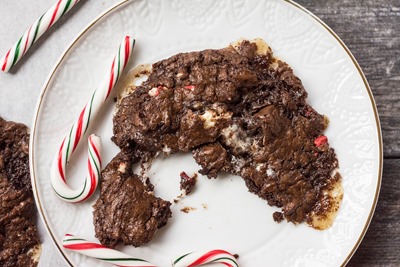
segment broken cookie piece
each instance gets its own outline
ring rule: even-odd
[[[94,223],[96,236],[102,244],[113,249],[118,244],[131,245],[138,247],[149,242],[155,235],[158,229],[166,225],[168,220],[171,216],[170,203],[154,196],[153,192],[149,190],[148,185],[145,185],[140,177],[134,174],[132,169],[133,163],[139,161],[132,155],[125,152],[121,152],[106,166],[101,175],[101,187],[100,196],[94,205]]]
[[[41,252],[41,247],[36,225],[36,210],[31,187],[29,169],[29,130],[25,125],[12,122],[8,122],[0,118],[0,266],[8,267],[21,266],[33,267],[37,266]]]
[[[197,181],[197,175],[196,173],[191,176],[191,177],[186,174],[186,172],[181,172],[180,175],[181,179],[180,184],[180,189],[184,191],[185,195],[187,195],[191,193]]]

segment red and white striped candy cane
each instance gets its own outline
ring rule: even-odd
[[[0,67],[3,72],[8,72],[21,58],[38,39],[56,22],[66,13],[76,5],[80,0],[60,0],[55,4],[51,8],[32,24],[29,28],[24,34],[14,45],[6,54],[0,61]]]
[[[173,267],[191,267],[200,266],[212,263],[219,263],[228,267],[239,267],[239,266],[234,256],[230,253],[224,250],[208,250],[206,251],[202,251],[189,253],[182,256],[176,259],[173,263]]]
[[[87,240],[68,234],[66,234],[62,242],[64,248],[68,249],[99,260],[121,267],[157,267],[157,266],[145,260],[139,258],[135,258],[131,256],[115,250],[106,247],[100,244],[87,241]]]
[[[100,151],[95,149],[100,147],[100,141],[93,137],[89,137],[89,174],[86,178],[85,182],[81,188],[77,189],[73,189],[68,186],[66,179],[66,167],[72,154],[77,147],[81,139],[88,129],[91,121],[96,115],[105,101],[107,100],[119,77],[126,66],[132,52],[135,42],[133,38],[126,36],[123,40],[112,63],[111,69],[98,88],[95,90],[90,99],[81,112],[77,120],[73,125],[61,144],[52,163],[51,170],[51,182],[54,190],[60,198],[68,202],[80,202],[86,200],[95,192],[100,174]]]

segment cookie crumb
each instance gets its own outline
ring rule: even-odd
[[[191,177],[186,174],[186,172],[182,171],[180,174],[181,179],[180,184],[180,189],[184,191],[186,195],[190,194],[192,191],[197,181],[197,175],[195,172]]]
[[[274,221],[279,223],[284,220],[284,217],[282,212],[275,212],[274,211],[273,216]]]
[[[182,212],[187,213],[191,212],[192,211],[196,210],[196,208],[192,207],[185,207],[181,209]]]

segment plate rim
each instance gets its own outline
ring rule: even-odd
[[[35,107],[33,119],[31,125],[31,130],[29,146],[29,161],[32,189],[36,205],[43,223],[47,232],[52,239],[58,251],[66,262],[72,267],[74,267],[69,258],[64,252],[57,241],[58,240],[51,231],[49,224],[44,215],[44,209],[41,203],[37,189],[35,172],[34,155],[33,157],[35,143],[34,138],[37,128],[36,128],[39,115],[39,110],[42,104],[44,96],[54,75],[67,55],[70,51],[86,32],[90,30],[98,21],[131,0],[122,0],[109,8],[103,12],[90,22],[73,40],[67,47],[55,64],[43,85]],[[360,66],[351,51],[338,35],[323,21],[313,13],[303,6],[292,0],[280,0],[290,4],[312,18],[315,21],[325,28],[335,39],[342,47],[353,63],[362,79],[370,100],[374,114],[378,140],[379,150],[379,158],[378,177],[373,202],[363,229],[354,245],[340,266],[346,266],[360,245],[369,227],[376,209],[381,187],[383,168],[383,145],[381,124],[375,100],[370,86]]]

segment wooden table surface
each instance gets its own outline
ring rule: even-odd
[[[381,191],[374,217],[362,243],[347,266],[400,266],[400,133],[400,0],[395,0],[295,0],[320,18],[334,30],[350,49],[361,66],[368,80],[376,101],[382,128],[384,153],[383,177]]]

